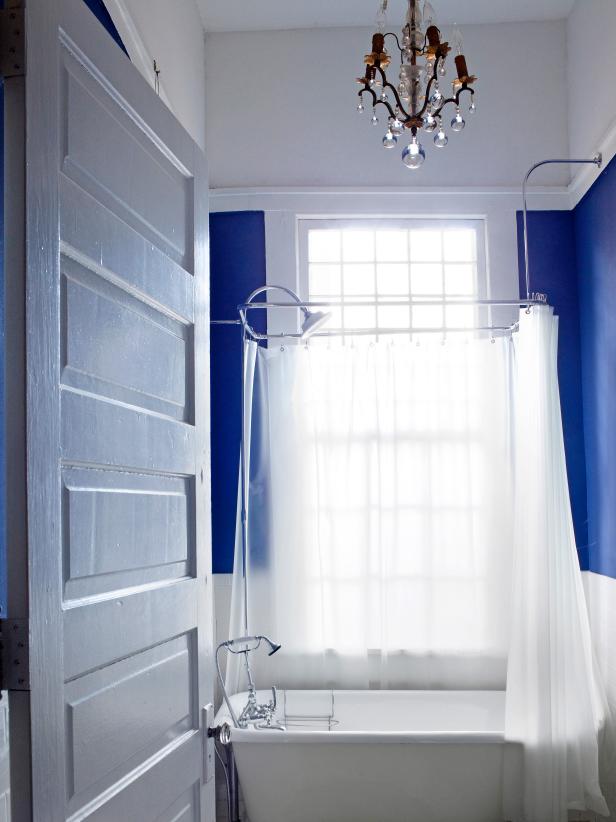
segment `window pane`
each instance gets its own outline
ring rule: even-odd
[[[376,232],[376,259],[385,262],[404,262],[408,260],[408,232],[404,230],[386,230]]]
[[[471,229],[462,229],[458,230],[449,230],[445,231],[443,237],[444,255],[444,259],[449,262],[471,262],[476,259],[475,242],[475,231]]]
[[[475,323],[475,308],[472,306],[448,306],[446,309],[446,326],[454,328],[471,328]]]
[[[443,324],[443,308],[440,306],[413,306],[412,317],[412,322],[413,328],[421,329],[432,328],[440,328]]]
[[[411,267],[411,291],[413,295],[419,295],[423,296],[430,295],[441,295],[443,287],[442,268],[441,264],[413,264]]]
[[[439,261],[442,259],[441,236],[442,232],[435,230],[410,230],[410,252],[412,261],[421,262],[426,262]]]
[[[442,306],[440,302],[450,297],[472,299],[477,296],[477,236],[475,228],[454,220],[436,225],[425,218],[364,223],[359,219],[354,223],[340,223],[340,228],[322,228],[317,221],[308,231],[308,290],[311,301],[341,302],[341,309],[333,309],[328,327],[347,330],[384,329],[438,329],[446,327],[471,328],[483,318],[475,306]],[[422,301],[439,300],[438,305],[421,305]],[[400,300],[400,305],[384,306],[383,302]],[[390,335],[391,339],[404,340],[405,334]],[[351,340],[340,337],[335,339],[342,344]],[[409,308],[408,300],[421,303]],[[369,338],[365,335],[356,340],[363,342]],[[361,301],[358,307],[349,304]],[[336,225],[333,221],[321,225]]]
[[[410,323],[410,312],[408,304],[399,306],[380,306],[378,309],[378,324],[379,328],[395,329],[408,327]]]
[[[318,294],[322,296],[329,295],[330,298],[339,296],[341,291],[341,273],[339,265],[325,264],[311,264],[309,270],[309,295]]]
[[[475,267],[471,264],[447,264],[445,267],[445,290],[448,295],[470,296],[474,295],[476,291],[475,274]]]
[[[345,297],[359,296],[368,295],[374,297],[375,293],[375,276],[373,264],[351,264],[343,266],[344,290]]]
[[[379,295],[408,295],[409,291],[409,287],[408,264],[403,264],[386,263],[377,265],[377,291]]]
[[[374,306],[355,306],[351,307],[346,307],[344,311],[345,328],[365,329],[374,328],[376,323],[376,312]]]
[[[309,262],[336,262],[341,260],[341,231],[328,229],[326,230],[310,230],[308,237],[308,256]]]
[[[331,307],[327,309],[331,315],[326,327],[331,328],[339,329],[343,327],[342,310],[340,307]]]
[[[375,257],[374,234],[374,230],[347,230],[343,231],[343,259],[347,262],[365,262],[374,261]]]

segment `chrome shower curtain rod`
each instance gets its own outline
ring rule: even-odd
[[[241,325],[248,337],[257,342],[268,340],[293,339],[302,339],[306,337],[303,332],[263,333],[255,331],[247,320],[246,311],[256,309],[293,308],[308,311],[315,309],[330,309],[340,307],[387,307],[464,306],[481,308],[504,307],[530,308],[535,305],[545,305],[547,301],[544,295],[536,295],[535,299],[517,300],[496,300],[455,298],[442,300],[433,299],[387,300],[369,302],[360,300],[346,301],[304,301],[283,302],[275,301],[242,303],[238,306],[239,318],[230,320],[212,320],[211,325]],[[475,325],[466,327],[400,328],[334,329],[327,331],[316,332],[310,335],[319,338],[354,336],[367,336],[431,334],[447,334],[468,333],[473,331],[503,333],[513,331],[518,325],[517,321],[510,325]]]
[[[601,153],[597,153],[593,158],[589,159],[565,158],[567,159],[548,159],[535,163],[528,171],[524,179],[522,187],[523,203],[523,232],[524,246],[525,276],[526,295],[529,300],[531,295],[530,288],[530,270],[529,259],[528,226],[527,189],[528,181],[533,173],[538,169],[546,165],[595,165],[599,168],[602,168],[603,158]]]

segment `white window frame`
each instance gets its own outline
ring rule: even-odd
[[[476,237],[476,264],[477,286],[476,299],[483,300],[488,299],[489,295],[486,238],[486,221],[482,218],[453,217],[431,218],[417,216],[399,217],[367,217],[361,216],[322,217],[314,216],[297,218],[297,263],[299,295],[304,300],[309,299],[309,279],[308,236],[311,229],[339,229],[376,228],[381,230],[394,229],[474,229]]]

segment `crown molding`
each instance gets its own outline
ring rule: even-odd
[[[572,180],[568,188],[571,209],[575,208],[599,177],[605,168],[616,155],[616,120],[614,120],[599,143],[594,153],[602,153],[602,164],[601,169],[593,165],[582,166]]]
[[[522,209],[521,188],[433,188],[411,189],[396,187],[368,188],[222,188],[210,190],[210,210],[215,212],[248,210],[292,212],[298,215],[379,216],[393,215],[404,216],[419,215],[482,216],[495,210],[513,212]],[[569,210],[571,206],[568,187],[534,187],[529,189],[531,209]]]

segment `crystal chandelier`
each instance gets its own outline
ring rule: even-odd
[[[431,3],[426,0],[421,10],[419,0],[408,0],[408,8],[401,39],[393,32],[385,32],[388,0],[380,0],[377,22],[377,30],[372,39],[372,51],[365,56],[366,69],[364,76],[357,79],[361,86],[357,110],[361,113],[365,111],[363,95],[368,94],[371,99],[372,111],[371,123],[376,126],[380,123],[376,108],[381,105],[388,113],[388,127],[382,142],[386,149],[394,148],[406,129],[411,132],[411,141],[402,151],[402,160],[409,169],[418,169],[425,161],[425,151],[418,138],[420,130],[432,134],[435,146],[442,149],[449,143],[443,118],[445,108],[451,104],[454,115],[450,124],[453,132],[461,132],[465,126],[461,99],[464,91],[468,93],[469,112],[474,113],[476,109],[473,84],[477,78],[469,74],[463,50],[463,41],[458,25],[454,26],[451,45],[441,41],[441,33],[435,22],[435,13]],[[400,57],[400,68],[397,83],[391,84],[385,70],[393,66],[393,61],[385,46],[385,39],[392,37]],[[452,49],[455,53],[456,78],[452,81],[451,96],[447,96],[442,87],[447,83],[446,57]]]

